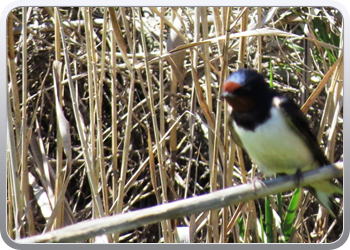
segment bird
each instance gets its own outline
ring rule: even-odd
[[[288,98],[278,91],[270,87],[265,80],[263,75],[252,69],[241,69],[231,74],[223,84],[221,97],[227,102],[229,115],[229,125],[232,137],[236,143],[244,149],[262,173],[266,176],[272,176],[275,174],[300,176],[301,172],[316,169],[331,164],[320,147],[315,136],[310,130],[307,119],[301,111],[299,107],[292,99]],[[343,196],[343,191],[342,184],[337,180],[327,180],[311,184],[306,187],[328,211],[332,217],[337,218],[339,214],[339,205],[336,198],[341,199]]]

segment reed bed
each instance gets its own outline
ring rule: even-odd
[[[343,20],[340,11],[327,7],[130,7],[81,7],[53,8],[25,7],[12,10],[8,17],[8,75],[7,110],[8,114],[7,181],[7,227],[9,237],[15,240],[41,234],[83,221],[134,211],[180,200],[251,182],[256,180],[256,168],[244,151],[231,140],[227,124],[227,105],[220,99],[221,87],[229,73],[243,67],[253,68],[264,74],[271,85],[295,100],[309,119],[311,128],[332,163],[343,159]],[[296,189],[222,208],[164,220],[130,230],[99,236],[90,236],[82,242],[143,242],[250,243],[273,242],[334,242],[342,235],[343,220],[333,220],[306,190]]]

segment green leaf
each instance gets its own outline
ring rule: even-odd
[[[331,44],[335,46],[339,47],[340,41],[340,40],[339,36],[338,36],[332,32],[328,32],[329,27],[328,29],[326,22],[319,18],[314,18],[312,22],[314,27],[314,34],[316,35],[317,39],[323,42]],[[336,60],[336,57],[330,49],[326,48],[325,48],[327,55],[331,61],[331,64],[334,64]]]
[[[283,208],[282,210],[283,204],[282,199],[282,195],[283,194],[279,193],[277,195],[277,200],[278,212],[280,217],[282,221],[283,224]]]
[[[294,230],[293,225],[296,215],[296,211],[299,204],[299,201],[301,188],[300,188],[295,189],[295,190],[289,205],[285,218],[282,224],[282,231],[284,235],[287,242],[289,242],[288,241],[292,235]]]
[[[267,240],[267,243],[274,243],[273,230],[273,215],[271,206],[270,202],[269,197],[265,197],[265,224]]]
[[[240,230],[239,233],[242,239],[244,238],[245,231],[244,220],[243,222],[243,217],[239,217],[237,220],[237,224],[238,224]]]

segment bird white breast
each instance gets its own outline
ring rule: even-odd
[[[254,131],[244,129],[233,122],[233,125],[249,155],[263,173],[269,176],[276,173],[294,174],[299,167],[303,171],[312,169],[318,166],[310,150],[302,138],[295,133],[287,124],[279,107],[274,105],[271,110],[270,117],[266,122],[256,127]]]

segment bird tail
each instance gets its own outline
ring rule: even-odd
[[[333,218],[337,218],[339,214],[339,203],[336,198],[342,199],[343,197],[343,189],[341,185],[331,181],[322,181],[322,182],[310,185],[307,188],[328,211]]]

